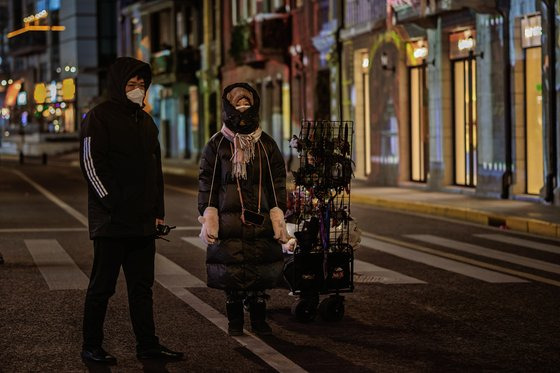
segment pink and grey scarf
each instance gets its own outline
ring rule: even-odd
[[[222,125],[221,133],[234,145],[234,151],[231,160],[233,164],[232,173],[234,177],[245,179],[247,178],[246,165],[253,160],[255,153],[255,145],[259,140],[263,130],[259,127],[251,133],[247,134],[242,134],[234,132],[224,125]]]

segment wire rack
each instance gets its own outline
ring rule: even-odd
[[[296,217],[296,236],[298,243],[294,253],[294,259],[296,266],[296,283],[302,283],[302,278],[308,271],[316,276],[310,286],[318,287],[321,293],[348,291],[353,290],[353,250],[349,243],[350,197],[350,184],[353,176],[352,147],[354,132],[353,121],[302,121],[300,135],[292,137],[291,146],[297,149],[300,162],[299,169],[293,172],[296,187],[293,198]]]

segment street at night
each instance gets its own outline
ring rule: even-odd
[[[346,313],[340,322],[325,322],[319,317],[311,323],[299,323],[289,311],[295,299],[283,287],[270,291],[269,318],[274,336],[258,338],[248,333],[242,337],[229,337],[222,292],[206,288],[205,251],[198,238],[199,228],[196,207],[197,180],[183,176],[165,175],[166,223],[178,226],[168,237],[170,242],[157,240],[156,277],[154,300],[156,328],[161,341],[186,353],[186,360],[175,362],[139,362],[134,355],[134,336],[130,326],[124,278],[120,276],[116,293],[111,299],[107,315],[105,348],[118,357],[118,367],[85,366],[79,358],[83,302],[93,258],[92,244],[86,229],[87,204],[86,185],[72,155],[50,161],[48,166],[32,163],[23,166],[5,160],[0,168],[0,249],[5,261],[0,270],[1,372],[30,371],[55,372],[98,371],[132,372],[140,370],[158,372],[215,371],[286,371],[334,372],[342,370],[355,372],[462,371],[555,371],[560,361],[560,319],[560,244],[555,240],[422,215],[409,214],[357,204],[352,205],[352,213],[363,231],[362,244],[356,251],[355,292],[346,295]],[[490,237],[502,237],[511,243],[498,242]]]
[[[337,372],[559,372],[560,361],[560,0],[0,0],[0,373],[39,372]]]

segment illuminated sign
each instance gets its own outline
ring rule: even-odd
[[[22,106],[26,105],[27,103],[27,93],[28,92],[22,91],[18,93],[17,98],[17,105]]]
[[[46,10],[42,10],[42,11],[34,15],[29,16],[23,19],[24,24],[25,23],[29,23],[40,20],[40,19],[45,18],[48,16],[48,12]]]
[[[422,47],[415,49],[413,53],[414,58],[418,59],[422,59],[426,57],[428,53],[428,49],[425,47]]]
[[[474,39],[473,40],[471,36],[470,38],[466,39],[462,39],[458,41],[458,49],[462,51],[467,50],[471,50],[474,48],[475,44]]]
[[[473,29],[468,29],[460,32],[451,33],[449,37],[450,45],[450,59],[466,58],[475,51],[476,45],[476,31]]]
[[[535,15],[537,16],[525,17],[521,19],[521,43],[523,48],[527,48],[541,46],[542,27],[541,24],[541,15]]]
[[[47,91],[46,86],[44,83],[39,83],[35,85],[34,93],[33,96],[36,103],[40,104],[45,103],[47,95]]]
[[[429,53],[426,39],[421,39],[417,40],[411,41],[406,44],[407,64],[409,66],[415,66],[423,64],[425,60]]]
[[[75,96],[76,89],[74,79],[70,78],[68,78],[63,80],[62,85],[62,97],[64,101],[67,101],[74,100]]]
[[[24,27],[14,31],[8,33],[6,37],[11,38],[29,31],[64,31],[66,26],[61,26],[57,25],[53,26],[47,25],[39,25],[40,21],[47,18],[48,14],[47,10],[43,10],[36,14],[28,16],[23,19]]]
[[[36,104],[45,104],[67,101],[71,101],[75,99],[76,91],[75,82],[73,78],[63,79],[62,82],[51,81],[50,83],[37,83],[34,88],[33,97]],[[67,107],[65,103],[63,107],[61,104],[62,108]]]

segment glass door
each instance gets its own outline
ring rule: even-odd
[[[477,123],[476,100],[476,61],[474,57],[453,61],[453,99],[454,133],[454,176],[456,185],[472,187],[476,186],[477,180]]]
[[[429,162],[428,155],[428,131],[427,108],[425,100],[427,99],[426,90],[426,70],[425,65],[409,67],[409,78],[410,90],[409,94],[410,135],[410,147],[411,163],[410,176],[412,181],[419,182],[426,182]]]
[[[525,71],[525,90],[526,126],[525,130],[526,134],[527,190],[527,194],[539,194],[540,191],[544,184],[544,172],[543,135],[542,120],[543,116],[542,107],[542,94],[541,47],[533,47],[525,49],[526,56]]]

